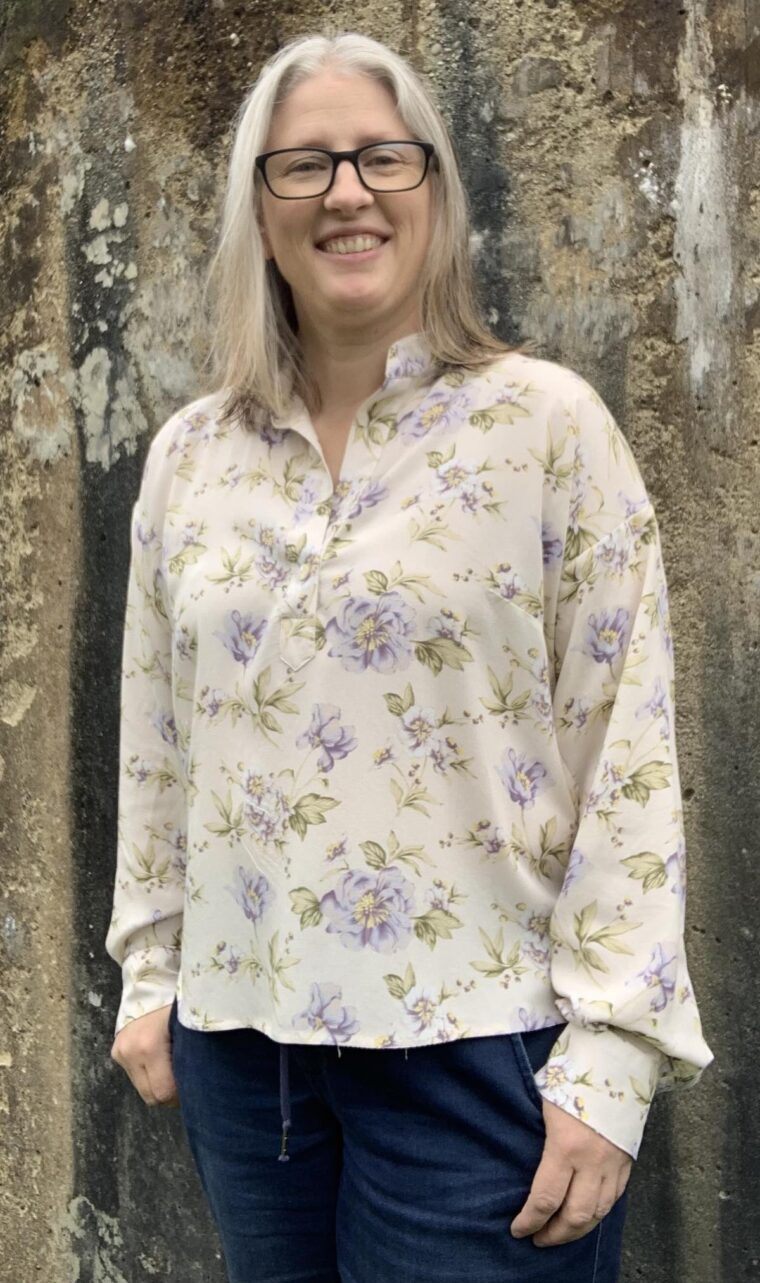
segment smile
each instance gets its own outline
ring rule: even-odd
[[[321,252],[343,257],[364,257],[379,250],[386,243],[381,237],[366,234],[351,237],[335,238],[317,247]]]

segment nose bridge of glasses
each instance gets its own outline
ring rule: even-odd
[[[333,175],[332,186],[338,183],[342,171],[345,177],[343,166],[347,165],[354,183],[366,191],[366,187],[362,179],[360,169],[360,153],[355,151],[350,153],[335,153],[333,160]]]

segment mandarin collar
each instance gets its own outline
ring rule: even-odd
[[[386,358],[383,382],[378,390],[386,394],[403,386],[432,376],[438,365],[427,339],[422,330],[404,336],[390,345]],[[287,411],[282,417],[272,416],[272,425],[278,429],[295,428],[300,431],[308,417],[303,401],[294,393]],[[303,435],[312,436],[308,432]]]

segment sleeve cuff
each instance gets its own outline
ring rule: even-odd
[[[165,946],[154,946],[128,954],[122,965],[123,986],[121,1000],[114,1032],[114,1037],[132,1020],[172,1003],[176,992],[181,951]]]
[[[608,1027],[597,1029],[568,1024],[554,1045],[548,1061],[536,1075],[536,1085],[545,1099],[581,1120],[633,1157],[637,1157],[650,1105],[656,1089],[664,1054],[635,1035]]]

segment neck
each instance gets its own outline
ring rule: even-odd
[[[329,417],[352,411],[382,385],[389,346],[395,342],[421,328],[417,314],[410,314],[404,321],[373,327],[371,332],[356,328],[352,331],[342,330],[326,331],[324,327],[317,328],[307,323],[299,322],[299,336],[307,368],[316,382],[321,398],[320,416]]]

